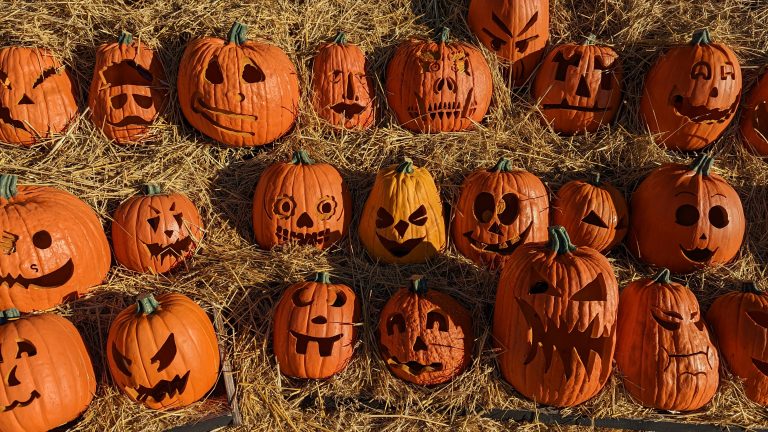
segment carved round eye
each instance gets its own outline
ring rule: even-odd
[[[273,210],[274,214],[282,219],[286,219],[294,215],[296,204],[292,197],[285,195],[283,195],[276,198]]]
[[[246,64],[243,70],[242,75],[243,80],[248,83],[252,83],[263,82],[265,79],[265,75],[263,71],[259,67],[252,64]]]
[[[434,62],[430,64],[429,69],[431,72],[435,72],[439,71],[441,67],[439,62]]]
[[[308,306],[312,304],[313,298],[313,293],[309,289],[305,287],[295,291],[292,297],[292,300],[295,306],[302,307]]]
[[[505,225],[509,225],[516,221],[519,213],[519,205],[520,207],[519,199],[517,195],[513,193],[507,193],[502,198],[504,205],[503,211],[499,215],[499,219],[501,223]]]
[[[32,238],[33,243],[36,248],[41,249],[45,249],[49,248],[52,244],[52,238],[50,234],[46,230],[42,230],[35,233]]]
[[[716,205],[709,210],[709,219],[713,226],[719,229],[721,229],[727,226],[729,222],[727,210],[723,207],[719,205]]]
[[[496,201],[493,195],[487,192],[482,192],[477,195],[474,204],[474,215],[478,222],[483,223],[488,223],[494,216],[496,209]]]
[[[224,77],[220,65],[216,59],[211,59],[208,64],[206,68],[205,75],[205,79],[213,85],[220,84],[224,82]]]
[[[694,206],[689,204],[684,204],[679,207],[676,211],[675,216],[675,222],[680,225],[685,226],[691,226],[697,223],[699,219],[699,213],[698,209]]]
[[[335,213],[336,207],[336,203],[333,197],[327,196],[321,198],[317,206],[317,210],[320,220],[327,220],[331,218]]]
[[[334,297],[335,297],[331,303],[329,297],[329,301],[331,307],[341,307],[345,305],[347,300],[347,298],[344,292],[342,291],[338,291],[338,290],[334,292]]]

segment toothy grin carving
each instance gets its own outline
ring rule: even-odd
[[[717,250],[711,250],[707,248],[703,248],[687,249],[680,245],[680,248],[686,258],[692,261],[700,263],[707,262],[709,261]]]
[[[348,119],[363,112],[367,107],[358,103],[347,103],[341,102],[331,106],[331,109],[338,114],[343,114],[344,117]]]
[[[471,246],[483,252],[496,253],[500,255],[510,255],[516,250],[518,246],[526,241],[532,227],[532,223],[530,223],[521,234],[515,238],[496,244],[490,244],[479,241],[472,237],[473,232],[471,231],[464,234],[469,241]]]
[[[40,398],[40,394],[35,390],[33,390],[28,399],[24,401],[20,401],[16,400],[9,405],[3,408],[3,412],[10,411],[18,407],[25,407],[29,405],[36,399]]]
[[[377,233],[376,235],[381,243],[392,255],[396,257],[401,258],[407,255],[426,238],[424,237],[410,239],[406,241],[401,243],[384,237]]]
[[[330,337],[315,337],[298,333],[292,330],[289,332],[296,340],[296,350],[297,354],[306,355],[309,342],[317,344],[320,357],[327,357],[332,355],[333,348],[336,342],[340,340],[343,336],[342,334]]]
[[[169,398],[173,397],[177,394],[183,393],[186,387],[190,371],[186,371],[188,372],[183,376],[176,375],[172,380],[160,380],[155,386],[150,388],[140,385],[134,389],[137,394],[136,399],[140,402],[144,403],[150,397],[157,402],[160,402],[167,397]]]
[[[193,99],[192,109],[195,113],[199,114],[216,127],[231,133],[246,135],[255,135],[255,132],[248,132],[229,127],[222,124],[215,119],[216,116],[222,116],[240,120],[243,121],[250,121],[255,122],[259,118],[255,115],[237,113],[210,106],[203,101],[201,95],[197,95]]]
[[[67,262],[58,269],[37,278],[26,278],[20,275],[15,277],[8,275],[0,277],[0,284],[3,284],[10,288],[14,285],[20,285],[27,289],[32,285],[39,288],[56,288],[68,282],[74,273],[74,265],[71,258]]]
[[[276,235],[281,242],[294,242],[300,245],[319,246],[334,243],[341,238],[341,231],[331,231],[329,228],[322,231],[313,233],[297,233],[281,227],[276,227]]]
[[[152,257],[159,259],[161,262],[167,257],[172,257],[177,258],[187,254],[194,245],[191,237],[189,236],[167,245],[162,245],[157,243],[149,244],[144,243]]]
[[[402,369],[408,373],[415,376],[425,373],[440,371],[443,369],[443,364],[439,362],[434,362],[427,365],[422,364],[416,361],[400,362],[395,356],[387,358],[387,363],[392,366]]]
[[[417,101],[417,105],[408,107],[408,114],[414,119],[421,117],[428,117],[433,121],[447,119],[445,120],[467,118],[474,116],[477,110],[477,104],[473,98],[473,90],[470,90],[464,103],[458,101],[444,102],[426,103],[425,98],[416,93],[414,95]]]
[[[686,117],[695,122],[709,124],[725,122],[737,110],[739,99],[734,100],[731,106],[725,109],[708,108],[704,105],[692,105],[689,100],[681,95],[674,95],[671,99],[676,114]]]
[[[604,112],[608,111],[608,107],[599,107],[596,100],[594,106],[590,107],[579,106],[575,106],[568,103],[567,99],[563,96],[561,103],[555,104],[544,104],[541,109],[566,109],[575,111],[586,112]]]

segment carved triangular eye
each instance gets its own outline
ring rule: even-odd
[[[175,338],[173,333],[171,333],[166,340],[162,347],[158,351],[155,356],[151,357],[151,364],[158,363],[158,372],[160,372],[167,368],[172,362],[175,357],[177,352],[177,348],[175,342]]]
[[[754,311],[750,311],[746,313],[754,323],[763,328],[768,329],[768,312],[760,311],[756,310]]]
[[[585,216],[582,220],[584,223],[602,228],[608,228],[607,224],[602,220],[602,218],[593,211],[590,211],[587,216]]]
[[[598,274],[596,278],[585,286],[570,298],[575,301],[603,301],[607,300],[607,291],[604,278],[602,274]]]

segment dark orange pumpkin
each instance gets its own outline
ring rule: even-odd
[[[408,40],[398,46],[393,57],[388,64],[386,74],[386,88],[387,100],[398,121],[403,127],[412,131],[430,133],[463,131],[473,129],[475,124],[481,122],[489,107],[492,94],[492,77],[489,67],[482,54],[477,48],[465,43],[448,41],[449,35],[448,29],[443,28],[437,42],[422,40]]]
[[[768,156],[768,73],[764,73],[755,86],[750,92],[748,96],[741,116],[740,129],[743,138],[746,144],[756,153],[762,156]]]
[[[329,273],[319,272],[313,280],[292,285],[283,294],[275,312],[273,323],[273,349],[281,372],[286,375],[299,378],[327,378],[346,368],[352,358],[357,337],[356,325],[360,319],[360,303],[352,288],[342,284],[331,284]]]
[[[618,300],[618,284],[609,261],[593,248],[573,246],[564,227],[549,227],[549,242],[524,244],[506,261],[499,281],[493,319],[493,335],[495,344],[500,350],[498,361],[503,377],[522,394],[538,403],[562,407],[577,405],[595,396],[602,388],[610,376],[616,339],[616,320]]]

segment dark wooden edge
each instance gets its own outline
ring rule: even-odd
[[[233,416],[229,414],[228,414],[202,419],[196,423],[192,423],[165,430],[167,432],[207,432],[229,426],[233,423]]]

